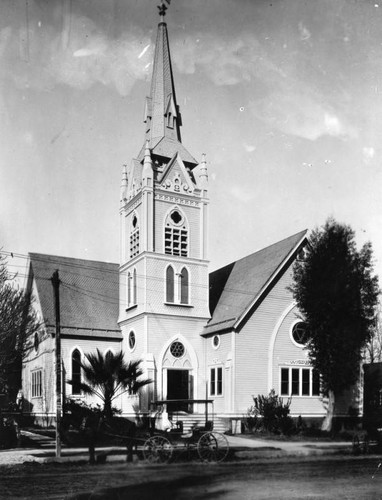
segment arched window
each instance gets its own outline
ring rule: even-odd
[[[186,219],[178,209],[174,209],[167,217],[165,223],[165,254],[187,257],[188,255],[188,231]]]
[[[135,256],[139,254],[139,228],[138,219],[136,215],[134,213],[131,224],[130,237],[130,257],[131,259],[135,257]]]
[[[132,303],[135,304],[137,303],[137,274],[136,269],[134,269],[133,274],[133,290],[132,299]]]
[[[131,307],[137,304],[137,272],[135,268],[132,272],[130,270],[127,274],[127,307]]]
[[[72,394],[77,395],[81,394],[81,390],[80,386],[81,382],[81,354],[79,350],[75,349],[72,354],[71,363],[71,368],[72,390]]]
[[[128,272],[127,277],[127,305],[128,307],[131,305],[132,295],[132,285],[131,280],[132,282],[132,277],[130,272]]]
[[[189,302],[189,275],[188,271],[185,267],[181,270],[181,274],[179,275],[180,297],[180,302],[183,304],[188,304]]]
[[[169,266],[166,271],[166,302],[170,302],[170,303],[174,302],[174,269],[170,266]]]

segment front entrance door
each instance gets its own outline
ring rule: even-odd
[[[167,399],[189,399],[189,371],[187,370],[167,369]],[[173,403],[168,405],[168,412],[183,411],[189,411],[188,405],[183,403]]]

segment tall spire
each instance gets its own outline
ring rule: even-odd
[[[147,100],[145,118],[145,122],[148,124],[147,137],[150,141],[157,138],[167,137],[171,139],[181,141],[181,136],[180,132],[181,120],[176,98],[170,54],[168,38],[167,26],[163,19],[165,14],[166,6],[163,2],[159,7],[160,18],[161,20],[158,26],[151,86],[150,96]]]
[[[160,18],[157,34],[152,75],[150,94],[146,99],[144,122],[146,123],[146,131],[145,142],[139,154],[138,159],[143,162],[146,146],[146,141],[148,141],[154,162],[157,157],[161,158],[161,162],[169,160],[177,153],[181,155],[182,159],[192,168],[198,163],[182,145],[180,128],[182,124],[179,108],[177,102],[171,61],[167,27],[164,21],[164,17],[166,13],[167,7],[164,1],[169,5],[171,0],[161,0],[161,4],[158,6]]]

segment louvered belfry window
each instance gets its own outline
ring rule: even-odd
[[[186,224],[184,218],[178,210],[173,210],[170,215],[167,219],[165,229],[165,253],[171,255],[186,257],[188,256],[188,232]]]
[[[132,226],[130,234],[130,257],[131,259],[135,257],[135,256],[139,254],[139,236],[140,238],[138,220],[136,216],[137,215],[134,215],[132,221]]]

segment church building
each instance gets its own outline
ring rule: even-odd
[[[82,380],[77,362],[98,348],[102,353],[123,351],[127,360],[139,359],[146,374],[153,382],[137,399],[122,395],[114,402],[125,415],[148,411],[151,400],[211,399],[214,403],[214,415],[229,429],[232,420],[242,418],[253,403],[253,396],[268,394],[273,388],[281,397],[291,398],[291,415],[320,419],[327,413],[321,393],[319,374],[312,369],[304,345],[304,325],[288,288],[292,284],[292,264],[303,254],[307,241],[307,231],[300,232],[209,274],[208,232],[215,230],[208,226],[209,197],[207,164],[203,154],[194,157],[183,144],[181,134],[182,118],[176,96],[167,29],[162,8],[157,34],[150,94],[146,99],[142,143],[137,145],[138,154],[123,171],[120,195],[120,263],[116,264],[30,253],[26,290],[30,292],[43,326],[36,334],[34,346],[23,366],[23,389],[25,409],[41,421],[55,416],[55,374],[54,370],[55,328],[54,306],[51,276],[58,269],[60,280],[61,350],[64,379]],[[76,386],[63,382],[63,392],[66,397],[91,402]],[[181,410],[195,418],[205,409],[197,404],[186,405],[181,401],[170,410]],[[349,408],[344,402],[342,410],[345,415]]]

